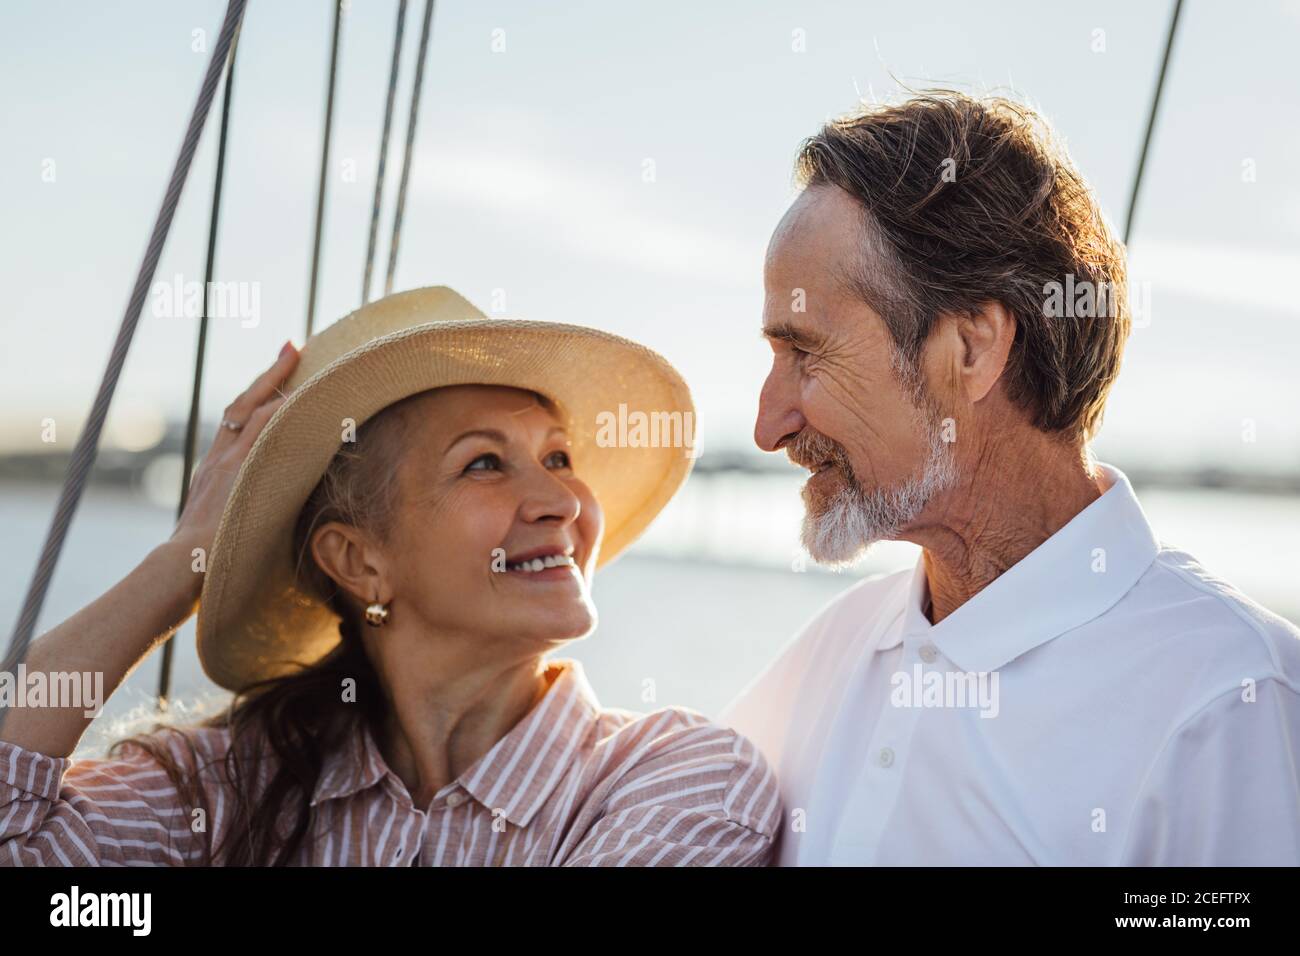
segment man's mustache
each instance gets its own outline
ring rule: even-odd
[[[787,455],[794,464],[812,471],[828,462],[840,467],[848,476],[853,476],[847,454],[843,447],[838,443],[810,427],[805,427],[787,447]]]

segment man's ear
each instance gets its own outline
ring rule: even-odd
[[[952,323],[951,329],[956,338],[955,349],[957,384],[964,393],[967,401],[974,404],[986,397],[1004,372],[1015,337],[1017,324],[1013,314],[1000,301],[990,300],[968,314],[957,314],[949,316]]]
[[[313,556],[321,568],[337,585],[364,605],[376,601],[387,603],[391,600],[384,561],[373,541],[359,528],[333,520],[322,525],[311,534],[310,547]]]

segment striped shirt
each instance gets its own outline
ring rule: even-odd
[[[310,828],[294,864],[310,866],[676,866],[769,864],[782,813],[775,779],[765,760],[747,739],[687,708],[667,707],[648,714],[601,708],[577,660],[547,662],[554,677],[542,700],[479,760],[436,793],[427,809],[416,808],[404,783],[387,767],[371,734],[362,727],[343,748],[327,757],[311,801]],[[206,760],[196,777],[212,819],[185,804],[159,763],[130,743],[120,757],[78,760],[50,757],[0,740],[0,865],[197,865],[207,862],[210,847],[226,839],[234,796],[219,765],[230,743],[227,728],[184,728],[182,732]],[[161,732],[175,758],[184,760],[184,745],[174,732]]]

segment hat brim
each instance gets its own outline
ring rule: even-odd
[[[197,625],[198,656],[206,674],[217,684],[233,691],[318,661],[340,641],[335,613],[298,587],[292,539],[296,518],[342,442],[346,421],[361,425],[383,408],[411,395],[437,387],[472,384],[507,386],[535,391],[555,401],[569,417],[572,464],[602,506],[607,524],[597,563],[605,565],[635,541],[686,480],[695,458],[694,410],[689,390],[679,374],[658,353],[610,333],[574,325],[483,317],[450,289],[421,289],[374,302],[314,337],[304,348],[286,399],[257,437],[234,483],[208,560]],[[686,442],[598,442],[598,426],[621,407],[644,414],[684,415]]]

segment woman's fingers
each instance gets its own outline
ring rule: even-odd
[[[223,429],[231,438],[219,437],[197,469],[190,484],[190,493],[172,536],[173,540],[184,540],[189,547],[210,548],[235,479],[252,446],[276,410],[287,401],[285,397],[276,395],[251,411],[238,433]]]
[[[237,460],[241,463],[258,436],[274,413],[286,400],[287,396],[276,395],[270,400],[265,402],[256,408],[249,416],[246,423],[239,433],[239,441],[236,447]]]
[[[224,417],[228,420],[243,425],[259,406],[280,393],[279,387],[289,376],[297,363],[299,354],[290,341],[286,342],[274,363],[265,371],[237,398],[225,410]]]

